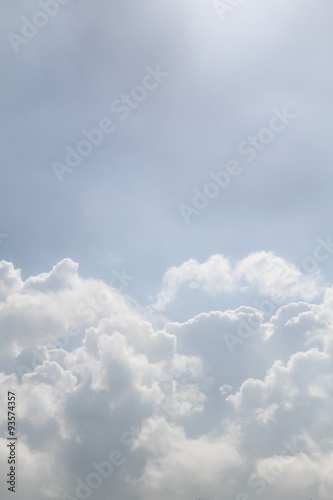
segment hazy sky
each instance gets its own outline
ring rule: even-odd
[[[117,2],[113,0],[18,0],[15,4],[2,2],[0,58],[2,63],[1,94],[0,278],[1,376],[0,423],[5,434],[5,392],[14,388],[20,401],[20,431],[17,499],[111,499],[254,500],[267,496],[272,500],[331,500],[333,455],[332,446],[332,285],[333,275],[331,95],[333,72],[331,67],[333,7],[329,0],[204,0]],[[117,449],[113,473],[90,493],[75,492],[77,478],[84,479]],[[134,425],[137,441],[125,445],[121,437]],[[6,465],[6,445],[0,439],[0,456]],[[152,431],[144,430],[143,422],[150,422]],[[63,335],[63,345],[53,340]],[[162,404],[169,410],[154,411]]]

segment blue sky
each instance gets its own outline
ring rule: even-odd
[[[304,7],[303,3],[272,2],[268,5],[243,3],[221,21],[210,2],[161,3],[153,8],[148,1],[135,5],[129,2],[117,7],[113,2],[82,2],[62,6],[57,15],[26,44],[19,45],[17,55],[6,35],[11,31],[19,35],[23,25],[21,17],[32,18],[39,5],[33,2],[21,2],[17,10],[9,8],[3,22],[2,58],[6,69],[2,80],[3,110],[2,148],[4,161],[1,199],[3,218],[1,231],[10,235],[1,249],[3,258],[11,260],[26,273],[45,271],[62,258],[69,256],[79,262],[82,273],[106,279],[108,270],[99,265],[110,253],[125,263],[137,277],[136,294],[145,301],[147,292],[156,292],[165,268],[193,257],[203,260],[215,252],[238,258],[258,249],[271,250],[297,262],[311,250],[316,237],[328,232],[330,213],[328,206],[331,184],[328,96],[330,75],[327,63],[330,48],[329,5],[322,1],[323,8]],[[243,172],[201,213],[185,224],[178,207],[180,203],[191,204],[193,188],[202,188],[209,179],[208,171],[222,169],[234,158],[244,165]],[[75,147],[83,138],[81,130],[95,128],[102,118],[114,118],[116,129],[70,174],[64,174],[62,185],[58,181],[50,164],[65,159],[67,145]],[[238,145],[268,124],[274,108],[284,108],[297,117],[250,164],[237,151]],[[109,109],[113,101],[142,83],[148,64],[171,74],[123,120]]]
[[[54,316],[65,299],[73,304],[106,285],[128,305],[111,310],[125,321],[135,365],[146,355],[148,365],[143,369],[151,382],[149,396],[135,394],[137,416],[148,418],[148,409],[157,386],[164,390],[160,369],[176,337],[182,350],[169,362],[170,378],[179,376],[181,366],[190,367],[191,386],[184,386],[178,401],[187,396],[197,410],[180,408],[174,428],[169,421],[159,421],[161,432],[182,443],[183,454],[167,455],[168,443],[161,444],[160,457],[148,441],[133,459],[128,473],[139,481],[142,498],[168,498],[175,494],[158,474],[158,463],[165,470],[165,479],[174,474],[172,459],[188,461],[185,478],[198,471],[190,459],[192,447],[203,447],[207,456],[219,456],[219,446],[234,459],[235,476],[212,458],[211,471],[225,470],[227,499],[236,499],[235,478],[246,483],[246,471],[258,467],[277,451],[276,443],[253,459],[242,434],[248,432],[239,401],[251,394],[251,376],[264,381],[266,370],[285,380],[277,361],[285,362],[290,375],[305,351],[309,364],[330,354],[328,339],[321,354],[311,351],[322,336],[322,321],[327,320],[332,273],[331,235],[332,191],[331,90],[332,4],[328,1],[247,0],[239,1],[188,0],[163,2],[93,1],[20,0],[13,5],[4,5],[1,23],[2,99],[1,127],[0,250],[3,308],[4,344],[14,359],[3,361],[3,377],[12,377],[19,359],[44,345],[48,327],[54,335],[74,322],[82,334],[69,350],[46,348],[43,368],[58,362],[66,372],[52,397],[58,399],[61,384],[69,383],[71,394],[92,394],[96,390],[110,390],[102,356],[100,373],[91,389],[74,385],[75,363],[84,367],[90,354],[89,327],[97,330],[99,350],[111,340],[101,322],[111,311],[97,312],[92,304],[91,324],[82,323],[84,313],[72,316],[65,306],[63,324]],[[245,366],[238,380],[219,371],[213,352],[205,357],[202,341],[196,341],[196,328],[208,329],[213,339],[219,330],[215,323],[234,325],[274,295],[281,295],[268,316],[263,316],[263,339],[277,331],[286,306],[292,324],[314,321],[310,329],[316,339],[309,345],[305,326],[303,342],[288,345],[279,359],[273,340],[262,348],[269,360],[252,372]],[[227,439],[217,432],[217,403],[207,388],[211,380],[231,394],[228,405],[238,412],[239,426],[237,432],[230,423]],[[311,492],[320,500],[328,498],[328,479],[322,479],[302,461],[295,468],[314,480],[303,493]],[[217,486],[194,488],[187,479],[188,489],[178,491],[178,499],[215,498]],[[55,497],[72,486],[69,478],[50,479],[55,489],[45,490],[40,498]],[[47,439],[41,447],[27,429],[39,422],[26,424],[27,453],[45,453]],[[133,329],[147,321],[152,344],[131,337]],[[275,419],[280,433],[284,420],[274,414],[276,401],[261,410],[268,422]],[[120,379],[134,393],[138,383],[123,366]],[[30,318],[25,308],[38,307],[38,301],[46,307],[45,318]],[[286,476],[283,497],[289,500],[298,490]],[[119,480],[115,491],[127,500],[135,494]],[[31,321],[31,337],[24,339],[20,332],[24,321]],[[315,434],[305,434],[298,439],[307,443],[310,455]],[[58,420],[61,438],[66,440],[63,428],[67,409]],[[193,339],[182,342],[179,336],[193,327]],[[11,320],[10,308],[17,300],[18,320]],[[233,366],[242,366],[247,352],[245,347]],[[214,445],[208,430],[210,423],[219,437]],[[34,367],[26,383],[40,380]],[[54,451],[55,463],[60,463],[64,448]],[[103,486],[94,493],[97,500],[105,500]],[[56,294],[54,309],[47,301],[48,292]],[[71,439],[83,440],[82,428]],[[86,469],[78,464],[72,478]],[[120,404],[115,423],[126,409]],[[248,354],[260,350],[254,341]],[[274,490],[269,493],[273,500],[279,498]],[[249,461],[241,461],[242,448]],[[36,498],[37,485],[29,494]],[[65,288],[76,290],[73,298]],[[142,374],[141,382],[150,385]],[[211,481],[209,473],[203,483]]]

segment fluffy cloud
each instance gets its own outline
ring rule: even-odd
[[[0,261],[0,299],[2,300],[6,298],[10,294],[17,290],[18,290],[22,287],[22,283],[19,270],[15,269],[13,264],[5,261]]]
[[[322,284],[323,278],[317,269],[310,273],[296,267],[296,266],[271,252],[262,251],[253,253],[233,265],[224,255],[213,255],[206,262],[199,264],[195,259],[190,259],[178,267],[169,268],[163,278],[163,287],[153,307],[157,310],[163,310],[176,299],[177,293],[182,286],[186,285],[191,288],[197,288],[212,296],[221,293],[232,292],[236,290],[256,289],[262,295],[273,297],[279,301],[298,299],[312,300],[318,297],[323,290]]]
[[[189,260],[178,267],[172,267],[166,272],[163,278],[163,289],[158,295],[156,304],[153,306],[158,310],[162,310],[171,302],[175,300],[179,288],[184,284],[188,285],[191,288],[202,288],[206,293],[211,294],[232,291],[234,287],[234,279],[231,272],[230,264],[226,258],[221,255],[215,255],[209,258],[207,262],[200,264],[194,259]]]
[[[256,307],[240,306],[234,309],[202,312],[182,323],[168,320],[161,329],[156,326],[161,321],[100,280],[82,278],[75,263],[69,259],[62,260],[49,272],[23,280],[12,264],[1,261],[2,295],[0,310],[2,352],[0,362],[0,424],[3,437],[6,431],[6,391],[16,392],[19,446],[18,485],[28,485],[17,490],[17,497],[23,500],[53,498],[68,500],[87,498],[162,499],[174,497],[184,500],[196,498],[254,500],[265,492],[273,500],[304,497],[329,500],[331,491],[332,441],[330,437],[333,387],[332,362],[332,314],[333,288],[316,286],[318,276],[306,276],[293,265],[274,255],[261,252],[250,256],[233,266],[222,256],[213,256],[204,265],[192,260],[167,272],[160,302],[177,299],[178,286],[186,283],[212,294],[234,290],[236,295],[245,284],[269,295],[281,290],[289,301],[268,315]],[[1,439],[0,456],[4,464],[7,458],[6,443]],[[227,342],[231,335],[239,339],[232,353]],[[294,280],[291,284],[280,270],[286,268]],[[305,279],[312,279],[313,291],[303,285]],[[317,297],[316,304],[305,301],[305,295]]]

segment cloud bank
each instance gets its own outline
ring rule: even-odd
[[[333,290],[331,286],[318,285],[318,276],[304,276],[297,267],[270,253],[261,252],[247,256],[233,267],[224,256],[212,256],[204,265],[192,260],[167,271],[159,301],[177,300],[177,287],[186,282],[209,293],[237,291],[237,284],[241,278],[265,296],[283,290],[286,302],[268,317],[260,309],[247,306],[198,314],[184,322],[167,321],[161,330],[154,325],[154,319],[127,297],[101,281],[80,277],[76,263],[69,258],[59,262],[51,271],[23,280],[19,270],[6,260],[0,263],[1,287],[0,322],[2,349],[0,361],[1,435],[5,436],[7,421],[4,407],[8,390],[16,393],[19,438],[18,499],[125,499],[166,500],[176,497],[182,500],[197,498],[251,500],[268,496],[273,500],[303,498],[330,499],[333,483],[331,472],[333,463],[331,431],[333,383],[332,366],[332,319]],[[254,326],[231,353],[225,335],[238,335],[248,323]],[[7,461],[6,440],[2,437],[0,445],[1,464]],[[282,277],[285,269],[295,278],[297,286]]]
[[[323,277],[318,268],[319,260],[314,257],[305,258],[300,269],[271,252],[262,251],[253,253],[232,265],[231,261],[219,254],[211,256],[206,262],[200,264],[194,259],[190,259],[178,267],[174,266],[167,270],[163,278],[163,287],[153,307],[157,310],[163,310],[177,298],[177,294],[183,285],[193,289],[200,289],[211,296],[219,294],[243,290],[254,289],[261,295],[274,297],[280,301],[295,299],[301,299],[312,300],[319,296],[323,289],[322,285]],[[327,260],[333,251],[328,252],[321,246],[324,253],[323,259]]]

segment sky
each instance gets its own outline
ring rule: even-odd
[[[0,468],[7,471],[7,391],[17,394],[17,499],[168,500],[173,497],[182,500],[332,499],[332,328],[333,274],[331,96],[333,73],[331,64],[333,6],[328,0],[203,0],[119,2],[112,0],[20,0],[3,5],[0,26],[1,91],[0,278],[0,428]],[[3,472],[0,483],[4,498],[11,498]]]

